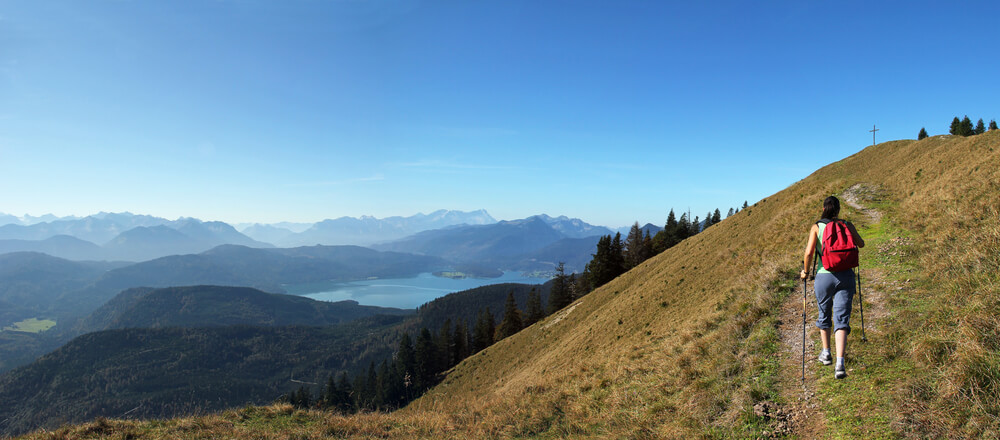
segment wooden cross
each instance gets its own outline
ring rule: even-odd
[[[871,130],[869,131],[873,133],[873,147],[875,144],[875,139],[876,133],[874,133],[880,130],[874,127],[876,126],[873,123],[873,130]]]

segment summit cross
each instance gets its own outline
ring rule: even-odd
[[[880,130],[876,128],[875,129],[875,124],[873,124],[873,130],[870,130],[871,133],[872,131],[873,137],[873,146],[875,145],[876,137],[876,133],[874,133]]]

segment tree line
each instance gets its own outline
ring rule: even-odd
[[[397,409],[417,398],[440,381],[442,374],[466,358],[531,325],[558,309],[550,300],[549,307],[543,307],[540,292],[533,287],[528,295],[524,310],[519,309],[513,291],[508,293],[503,316],[499,324],[488,307],[480,310],[471,329],[464,320],[447,320],[435,334],[424,326],[413,338],[408,332],[402,335],[394,356],[379,363],[371,362],[368,369],[351,379],[345,371],[336,377],[330,376],[318,395],[314,396],[311,389],[305,386],[283,396],[278,400],[303,408],[315,408],[350,413],[361,411],[385,411]],[[567,285],[570,276],[565,274],[561,263],[553,285]]]
[[[970,118],[966,115],[961,121],[957,116],[953,118],[949,130],[949,134],[953,135],[968,136],[982,134],[988,131],[997,130],[998,126],[996,120],[990,120],[988,128],[981,117],[974,126]],[[918,134],[918,141],[928,137],[926,130],[922,127]]]
[[[644,232],[637,222],[633,224],[627,237],[623,241],[619,232],[614,237],[610,235],[602,236],[598,242],[596,252],[581,274],[575,278],[572,291],[581,296],[603,285],[654,256],[697,234],[722,221],[723,217],[720,210],[709,211],[702,220],[697,216],[690,220],[689,213],[682,213],[679,219],[672,208],[668,215],[664,228],[651,237],[648,230]],[[730,208],[725,218],[727,218],[748,207],[746,200],[741,208]],[[554,286],[551,295],[556,295]]]

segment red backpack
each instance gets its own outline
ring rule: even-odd
[[[859,266],[859,250],[847,225],[844,221],[823,219],[818,222],[826,224],[821,240],[820,255],[823,268],[831,272],[838,272],[852,269]]]

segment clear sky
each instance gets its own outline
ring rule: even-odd
[[[1000,120],[999,2],[768,1],[700,2],[642,1],[207,1],[0,1],[0,213],[82,215],[110,211],[240,222],[315,221],[347,215],[409,215],[441,209],[485,209],[500,220],[544,213],[577,217],[591,223],[616,227],[638,222],[663,223],[670,207],[699,214],[759,200],[872,143],[870,128],[877,123],[879,141],[915,137],[922,126],[932,135],[946,133],[953,116]]]

